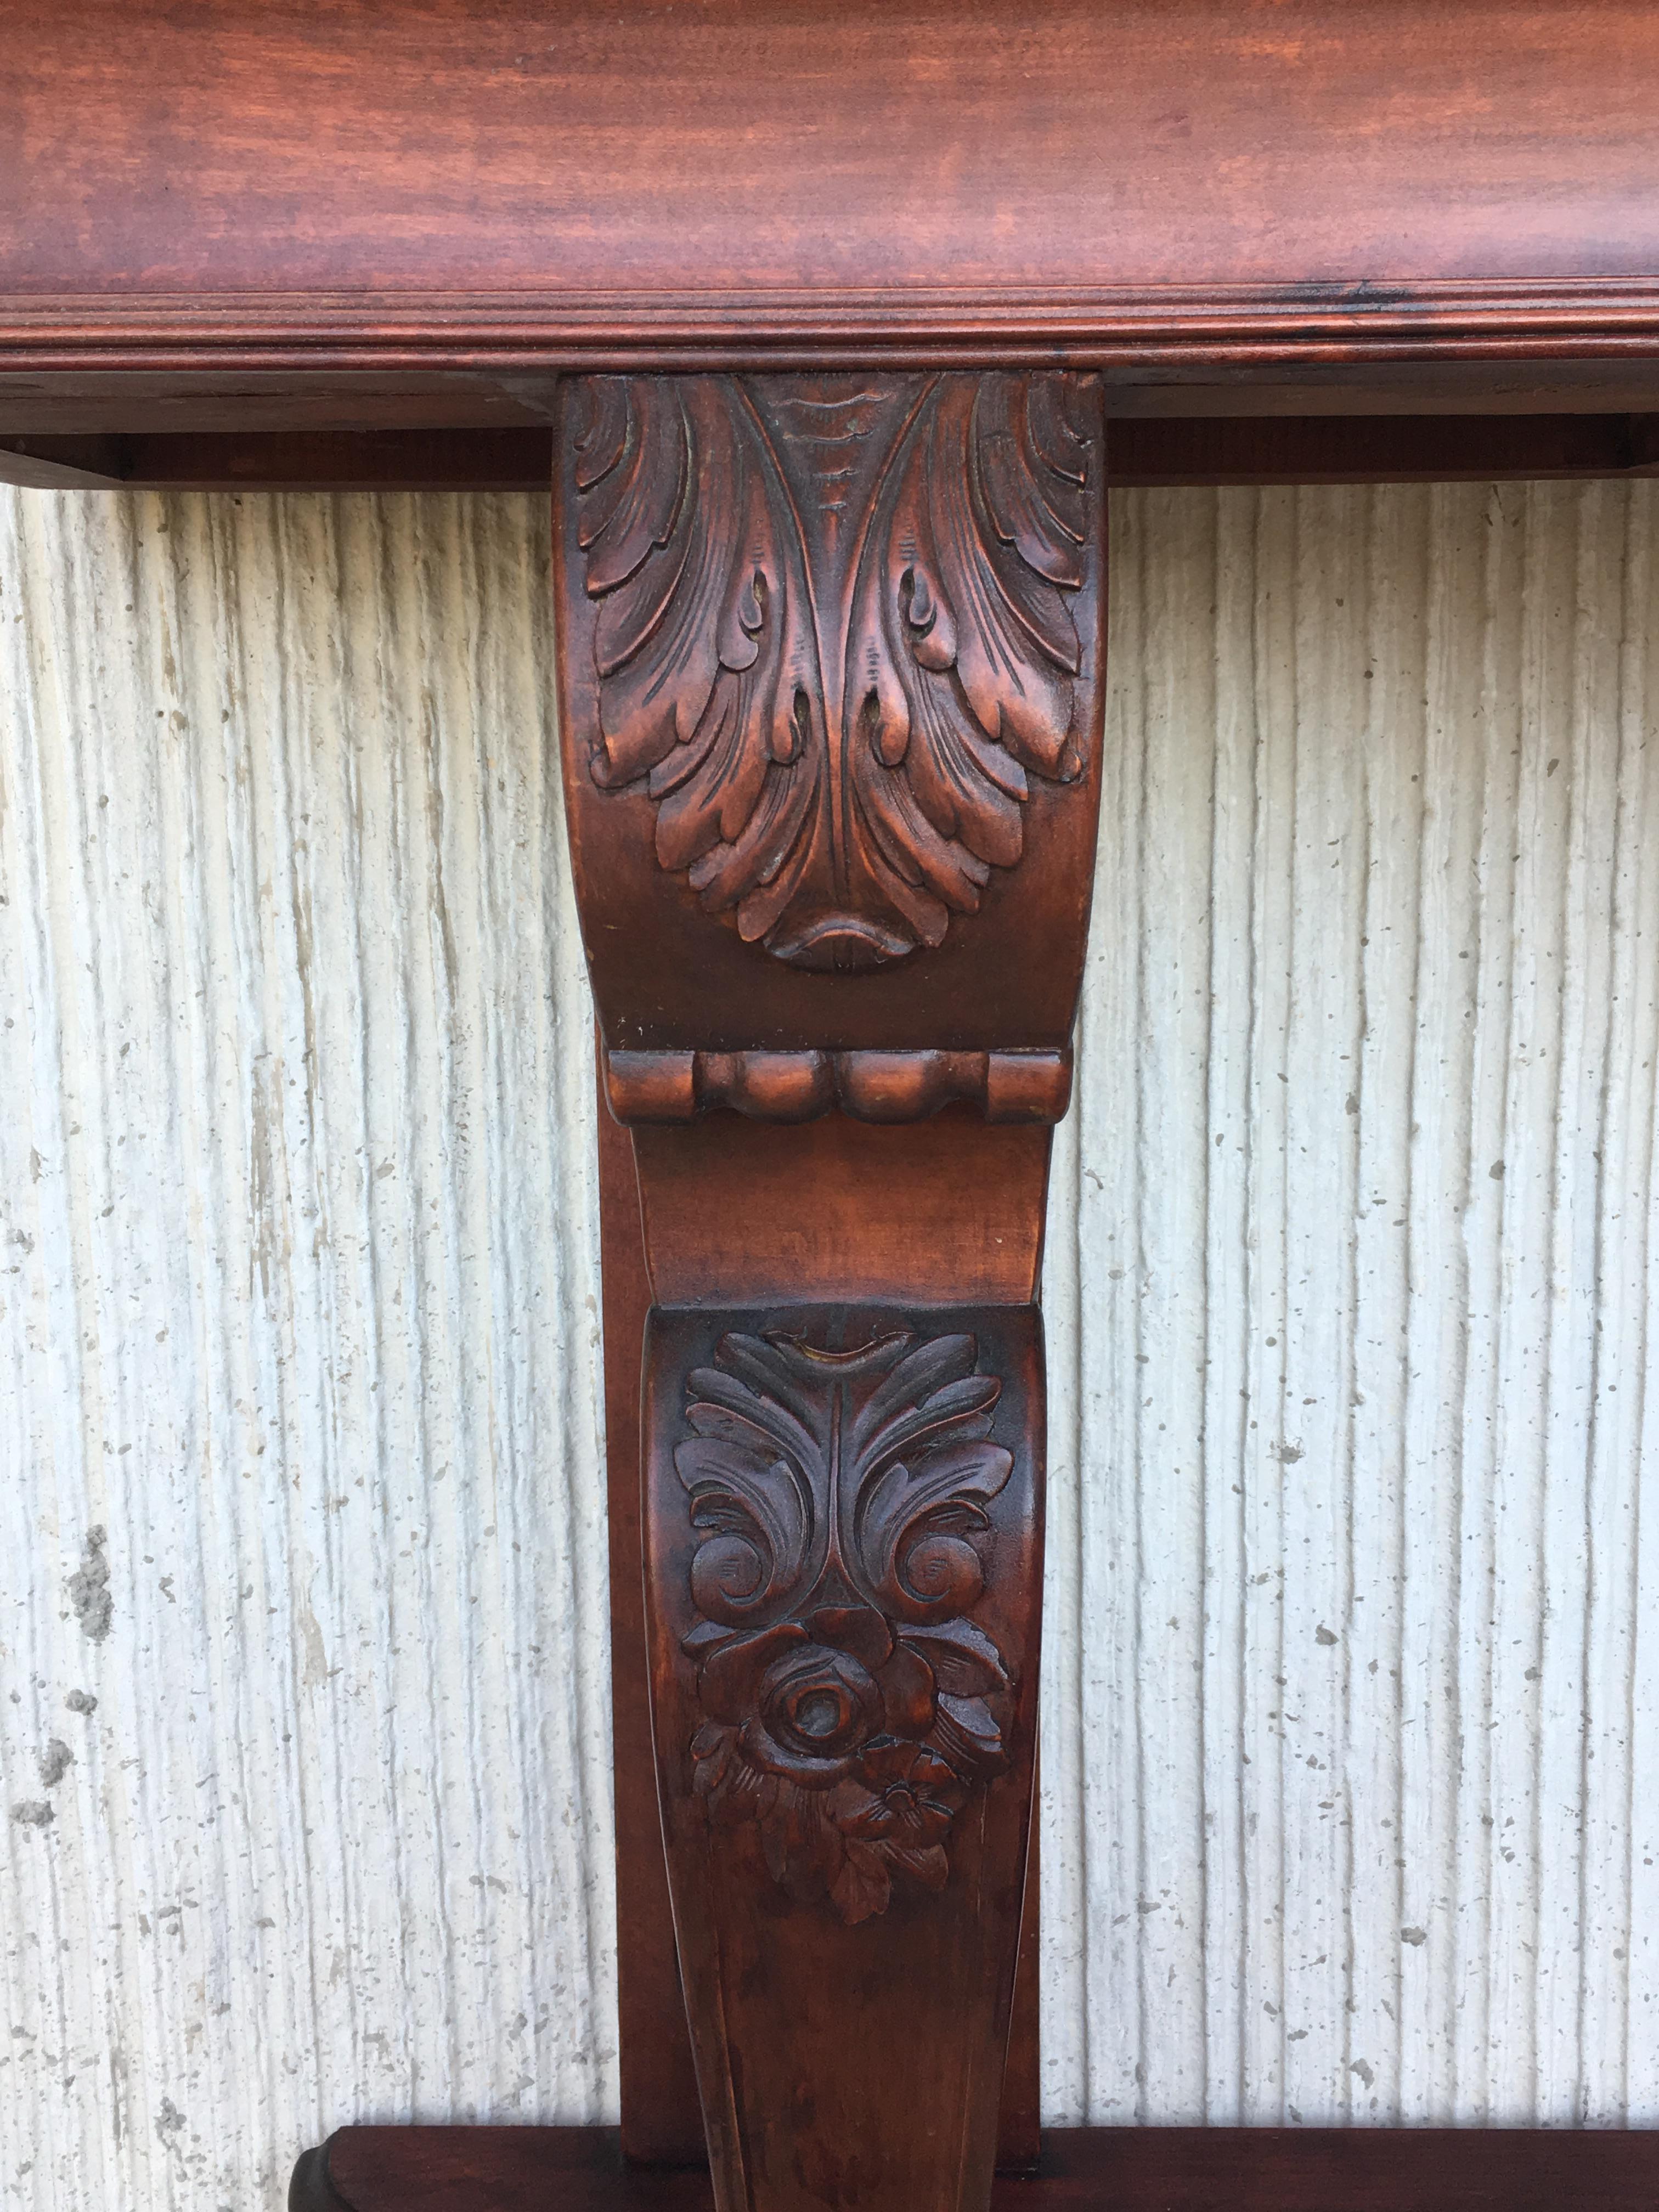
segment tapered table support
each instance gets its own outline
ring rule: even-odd
[[[1051,1127],[1066,1108],[1097,810],[1103,550],[1103,421],[1099,380],[1066,373],[583,378],[566,386],[556,438],[556,520],[566,810],[600,1028],[605,1106],[630,1132],[644,1280],[656,1303],[644,1335],[639,1538],[653,1750],[678,1978],[720,2212],[981,2212],[999,2154],[1030,2156],[1000,2117],[1027,1888],[1041,1602],[1043,1375],[1036,1297]],[[624,2112],[624,2136],[663,2145],[664,2125]],[[607,1346],[625,1371],[639,1340]]]

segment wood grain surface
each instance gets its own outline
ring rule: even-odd
[[[632,1144],[599,1097],[597,1115],[611,1619],[611,1677],[616,1825],[617,2002],[622,2143],[630,2159],[695,2163],[706,2154],[678,1965],[658,1811],[650,1722],[644,1617],[640,1444],[641,1351],[650,1297]]]
[[[1659,2134],[1638,2131],[1171,2128],[1056,2130],[1044,2134],[1042,2168],[1034,2177],[998,2176],[992,2197],[994,2212],[1650,2212],[1659,2194]],[[296,2173],[290,2212],[713,2212],[707,2171],[629,2168],[619,2160],[614,2133],[602,2130],[360,2128],[340,2131]]]
[[[972,2212],[988,2203],[1024,1886],[1033,1771],[1042,1582],[1042,1393],[1040,1322],[1032,1307],[906,1310],[795,1305],[732,1311],[657,1310],[647,1328],[645,1392],[646,1598],[658,1784],[679,1952],[718,2204],[726,2212],[846,2205]]]
[[[1137,384],[1282,384],[1288,369],[1402,388],[1467,372],[1484,391],[1505,361],[1537,383],[1644,375],[1659,334],[1659,141],[1651,129],[1659,17],[1636,0],[1475,0],[1442,9],[1415,0],[1053,0],[1041,9],[927,0],[898,13],[874,0],[825,9],[799,0],[626,0],[599,15],[568,0],[408,0],[250,9],[225,0],[180,9],[161,0],[18,0],[0,70],[0,398],[20,430],[155,428],[214,401],[243,425],[302,398],[319,422],[414,405],[449,423],[546,420],[546,376],[562,366],[861,362],[883,350],[969,365],[1073,355]]]
[[[746,1297],[796,1297],[805,1284],[827,1298],[892,1299],[926,1294],[944,1302],[1019,1302],[1036,1296],[1052,1132],[1045,1127],[991,1127],[969,1109],[955,1106],[927,1121],[880,1127],[834,1115],[801,1127],[750,1122],[725,1112],[678,1129],[638,1128],[634,1134],[653,1289],[659,1302],[730,1304]]]
[[[602,376],[568,380],[555,433],[554,512],[566,823],[600,1030],[605,1104],[633,1127],[638,1212],[609,1134],[611,1230],[621,1267],[606,1359],[613,1403],[627,1390],[647,1284],[642,1428],[622,1408],[612,1446],[622,1856],[652,1851],[635,1597],[642,1568],[654,1768],[679,1976],[670,1987],[658,1869],[637,1869],[642,1916],[623,2020],[654,1995],[626,2095],[625,2136],[659,2154],[689,2148],[681,2007],[722,2212],[865,2203],[874,2212],[974,2212],[987,2203],[998,2148],[1034,2151],[1036,2038],[1027,2015],[1010,2100],[1004,2079],[1026,1904],[1042,1582],[1042,1379],[1036,1294],[1051,1126],[1069,1096],[1068,1036],[1081,976],[1100,773],[1104,483],[1101,385],[1086,374],[869,372],[847,376]]]
[[[795,0],[624,0],[599,14],[570,0],[412,0],[173,7],[155,0],[20,0],[9,11],[3,96],[14,124],[0,179],[0,283],[16,295],[135,295],[336,292],[635,294],[663,301],[699,292],[878,289],[901,313],[903,294],[1027,288],[1279,286],[1650,276],[1659,266],[1659,150],[1651,127],[1659,20],[1637,0],[1469,0],[1452,9],[1413,1],[1053,0],[1039,9],[923,0],[898,14],[873,0],[827,9]]]
[[[1064,1050],[1079,986],[1095,841],[1103,691],[1104,501],[1100,383],[1092,376],[987,374],[569,380],[556,435],[555,573],[567,818],[586,944],[602,1030],[613,1053]],[[889,1083],[886,1114],[928,1111],[935,1093],[910,1102]]]
[[[630,2159],[647,2162],[699,2165],[706,2152],[673,1932],[655,1790],[644,1630],[639,1429],[643,1335],[649,1300],[633,1145],[600,1099],[598,1120],[611,1601],[611,1677],[617,1814],[617,1966],[623,2145]],[[1033,1827],[1001,2104],[998,2162],[1006,2168],[1029,2166],[1037,2156],[1039,2063],[1037,1838]]]

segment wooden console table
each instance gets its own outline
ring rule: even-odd
[[[1631,2207],[1659,2203],[1659,2141],[1639,2134],[1039,2130],[1030,1839],[1042,1551],[1041,1237],[1052,1127],[1066,1111],[1100,793],[1108,484],[1648,472],[1659,459],[1659,8],[1550,0],[301,0],[253,10],[226,0],[21,0],[0,69],[0,478],[35,486],[552,485],[566,811],[598,1015],[620,1912],[622,2130],[346,2128],[299,2163],[298,2212],[936,2212],[1071,2207]]]

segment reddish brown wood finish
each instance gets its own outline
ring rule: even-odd
[[[648,1284],[678,1310],[662,1320],[650,1449],[658,1738],[696,2038],[724,2204],[983,2203],[1029,1808],[1037,1583],[1036,1300],[1050,1123],[1065,1108],[1099,791],[1106,416],[1126,420],[1116,481],[1169,483],[1644,471],[1655,464],[1642,412],[1659,404],[1659,13],[1632,0],[887,0],[312,1],[18,0],[0,77],[0,479],[87,489],[122,482],[514,483],[554,463],[567,809],[613,1107],[634,1124],[639,1210],[611,1132],[605,1182],[627,2144],[654,2156],[690,2151],[688,2046],[668,1998],[665,1894],[651,1844],[634,1362]],[[1005,1772],[950,1803],[949,1863],[889,1863],[872,1829],[900,1778],[865,1774],[815,1873],[758,1818],[707,1835],[688,1772],[732,1758],[726,1692],[687,1736],[715,1654],[690,1668],[684,1448],[689,1346],[716,1372],[732,1305],[774,1321],[809,1297],[803,1330],[878,1324],[825,1311],[836,1299],[896,1306],[920,1345],[949,1305],[1006,1384],[1024,1476],[988,1498],[987,1599],[972,1622],[1012,1662]],[[1367,2206],[1652,2201],[1648,2152],[1596,2138],[1599,2197],[1546,2157],[1413,2139],[1253,2137],[1245,2174],[1222,2173],[1246,2138],[1077,2138],[1024,2201]],[[619,2202],[635,2191],[588,2136],[356,2130],[302,2168],[295,2201],[328,2208]],[[878,1676],[886,1717],[921,1712],[886,1680],[905,1638],[824,1599],[790,1621],[849,1695]],[[1601,428],[1401,430],[1409,411],[1526,418],[1589,412]],[[1036,2028],[1029,1999],[1003,2124],[1032,2126]],[[906,2033],[952,2087],[936,2128],[906,2069]],[[776,1652],[749,1687],[761,1707],[801,1687]],[[1205,417],[1374,416],[1342,430]],[[652,2185],[689,2206],[702,2181]]]
[[[598,1115],[611,1638],[612,1718],[617,1890],[617,1992],[623,2146],[630,2160],[698,2163],[706,2154],[678,1970],[658,1813],[645,1642],[640,1424],[642,1346],[650,1299],[632,1144],[606,1109],[601,1092]]]
[[[1098,801],[1103,548],[1103,425],[1098,380],[1058,375],[574,380],[558,432],[556,549],[567,812],[591,975],[607,1046],[626,1054],[1064,1051],[1079,987]],[[975,1081],[990,1111],[1021,1082],[993,1070]],[[892,1064],[856,1094],[878,1116]],[[927,1108],[901,1098],[890,1110],[903,1119]],[[784,1081],[783,1117],[804,1110]]]
[[[248,441],[282,441],[290,471],[325,486],[357,480],[359,441],[370,440],[368,471],[380,473],[379,439],[457,435],[548,439],[556,377],[570,368],[819,370],[897,360],[903,367],[1071,366],[1099,369],[1113,421],[1460,415],[1472,416],[1641,414],[1659,407],[1659,337],[1623,319],[1616,302],[1581,301],[1572,344],[1602,346],[1599,357],[1566,357],[1541,341],[1517,357],[1504,353],[1504,325],[1486,340],[1477,328],[1455,338],[1424,313],[1398,319],[1393,344],[1347,349],[1334,337],[1323,357],[1286,361],[1271,333],[1241,356],[1212,364],[1165,344],[1126,367],[1113,349],[977,340],[899,349],[867,342],[836,349],[799,344],[608,349],[596,356],[564,348],[519,371],[479,365],[465,376],[403,369],[381,373],[307,369],[303,349],[284,368],[236,370],[233,344],[218,370],[72,366],[63,347],[87,333],[85,303],[63,303],[60,341],[27,355],[28,368],[8,370],[20,350],[7,337],[38,318],[0,301],[0,436],[13,441],[118,440],[143,463],[204,436],[227,441],[211,457],[216,467]],[[91,338],[106,362],[155,357],[107,333]]]
[[[1042,1380],[1037,1318],[1030,1307],[905,1310],[812,1306],[731,1312],[657,1310],[647,1340],[647,1601],[658,1778],[678,1939],[720,2212],[860,2205],[874,2212],[971,2212],[988,2201],[1025,1875],[1041,1607]]]
[[[0,399],[17,431],[155,428],[168,408],[221,404],[243,428],[266,405],[312,405],[312,423],[382,425],[411,405],[453,425],[535,420],[549,375],[567,366],[858,365],[891,348],[915,362],[1091,360],[1129,383],[1276,384],[1297,362],[1338,384],[1498,361],[1552,363],[1562,386],[1651,363],[1659,320],[1659,142],[1651,127],[1659,20],[1640,0],[1051,0],[1036,10],[1008,0],[849,0],[831,9],[801,0],[623,0],[599,13],[572,0],[337,0],[249,9],[239,0],[15,0],[0,69]]]
[[[1659,419],[1649,415],[1560,413],[1158,418],[1110,418],[1104,456],[1108,487],[1396,481],[1476,481],[1648,476],[1659,471]],[[0,481],[48,489],[501,490],[544,494],[552,466],[552,432],[538,428],[34,438],[0,443]]]
[[[1052,0],[1040,10],[921,0],[898,15],[872,0],[823,7],[757,0],[687,8],[626,0],[598,15],[566,0],[427,0],[177,9],[143,0],[12,0],[6,52],[0,268],[9,290],[137,297],[365,292],[635,294],[654,304],[687,293],[879,287],[892,315],[911,290],[1169,287],[1646,276],[1659,270],[1659,160],[1651,130],[1659,25],[1632,0],[1585,9],[1544,0],[1468,0],[1449,10],[1414,1]]]
[[[1324,416],[1117,422],[1110,426],[1108,444],[1108,483],[1122,486],[1522,480],[1650,476],[1659,471],[1659,418],[1645,415],[1465,415]]]
[[[1650,2212],[1659,2199],[1659,2133],[1634,2131],[1169,2128],[1060,2130],[1045,2133],[1042,2168],[1034,2177],[998,2176],[993,2192],[994,2212]],[[713,2212],[708,2172],[629,2169],[621,2161],[614,2133],[597,2129],[349,2128],[307,2156],[296,2176],[290,2212]]]
[[[1041,1761],[1040,1743],[1034,1769],[1027,1847],[1024,1915],[1019,1931],[1001,2092],[997,2146],[997,2165],[999,2172],[1031,2172],[1036,2168],[1041,2154],[1041,1857],[1039,1820]]]
[[[642,1340],[649,1300],[633,1146],[600,1100],[599,1133],[612,1637],[611,1656],[617,1856],[617,1945],[623,2144],[629,2159],[646,2162],[700,2164],[707,2155],[673,1934],[656,1798],[644,1637],[639,1420]],[[1033,1830],[999,2136],[999,2164],[1012,2170],[1033,2165],[1038,2154],[1038,1897],[1036,1837]]]
[[[729,1304],[753,1297],[791,1298],[808,1284],[824,1298],[897,1302],[922,1296],[950,1302],[1018,1302],[1036,1297],[1051,1134],[1046,1127],[994,1128],[960,1106],[920,1124],[873,1127],[836,1115],[797,1129],[714,1114],[683,1129],[638,1128],[634,1136],[653,1291],[660,1303]]]
[[[638,1262],[657,1297],[647,1364],[643,1553],[657,1769],[681,1979],[705,2126],[724,2212],[982,2206],[996,2153],[1035,2151],[1036,2010],[1028,1995],[1012,2087],[1004,2091],[1012,1991],[1024,1936],[1041,1583],[1041,1378],[1036,1297],[1050,1132],[1066,1102],[1099,787],[1104,485],[1100,384],[1087,376],[864,374],[855,377],[596,377],[574,385],[556,425],[556,520],[566,806],[610,1107],[634,1126],[637,1226],[610,1170],[609,1227],[625,1255],[608,1356],[615,1402],[638,1344]],[[628,2142],[684,2154],[683,2058],[660,2019],[644,2028],[656,2109],[628,2087]],[[667,1996],[659,1876],[626,1868],[622,1886],[642,1907],[623,2010]],[[616,1603],[619,1759],[635,1759],[641,1709],[634,1589]],[[617,1577],[631,1579],[641,1537],[626,1496],[613,1521]],[[636,1431],[617,1419],[612,1491],[630,1480]],[[925,2050],[931,2093],[919,2100],[904,2069]],[[631,1833],[641,1777],[617,1784]]]
[[[720,1106],[757,1120],[797,1123],[838,1111],[854,1120],[888,1124],[925,1120],[950,1104],[967,1104],[993,1124],[1050,1124],[1063,1117],[1071,1093],[1072,1057],[1068,1048],[969,1051],[914,1048],[866,1051],[623,1052],[605,1054],[606,1101],[618,1119],[632,1126],[679,1125]]]
[[[73,437],[39,436],[0,442],[0,479],[48,488],[197,489],[218,491],[336,489],[498,490],[545,492],[551,469],[551,431],[532,426],[511,429],[461,428],[219,433],[205,431]]]

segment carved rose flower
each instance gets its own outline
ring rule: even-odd
[[[714,1364],[688,1376],[690,1434],[674,1449],[697,1541],[689,1586],[696,1619],[682,1644],[696,1670],[699,1721],[690,1743],[693,1788],[715,1829],[752,1831],[736,1848],[759,1849],[771,1878],[800,1902],[827,1899],[849,1923],[885,1911],[896,1880],[937,1890],[949,1879],[945,1842],[969,1790],[1002,1769],[1013,1680],[996,1642],[969,1616],[986,1591],[988,1506],[1010,1480],[1013,1455],[989,1436],[1000,1381],[979,1372],[975,1339],[954,1334],[921,1340],[899,1331],[852,1350],[826,1349],[779,1333],[722,1337]]]
[[[693,1739],[694,1788],[721,1828],[756,1822],[772,1877],[803,1899],[828,1893],[844,1919],[854,1923],[885,1910],[895,1875],[937,1890],[949,1876],[944,1842],[972,1780],[986,1778],[1003,1763],[1001,1733],[989,1701],[1008,1685],[994,1646],[967,1622],[935,1629],[895,1623],[869,1607],[819,1607],[805,1619],[720,1640],[702,1660],[698,1687],[706,1720]]]
[[[738,1747],[744,1761],[764,1773],[787,1778],[808,1789],[828,1789],[854,1769],[864,1745],[878,1733],[921,1735],[933,1724],[935,1681],[927,1663],[895,1638],[882,1615],[870,1607],[824,1607],[801,1622],[786,1622],[725,1644],[703,1663],[700,1678],[701,1705],[711,1721],[738,1729]]]

